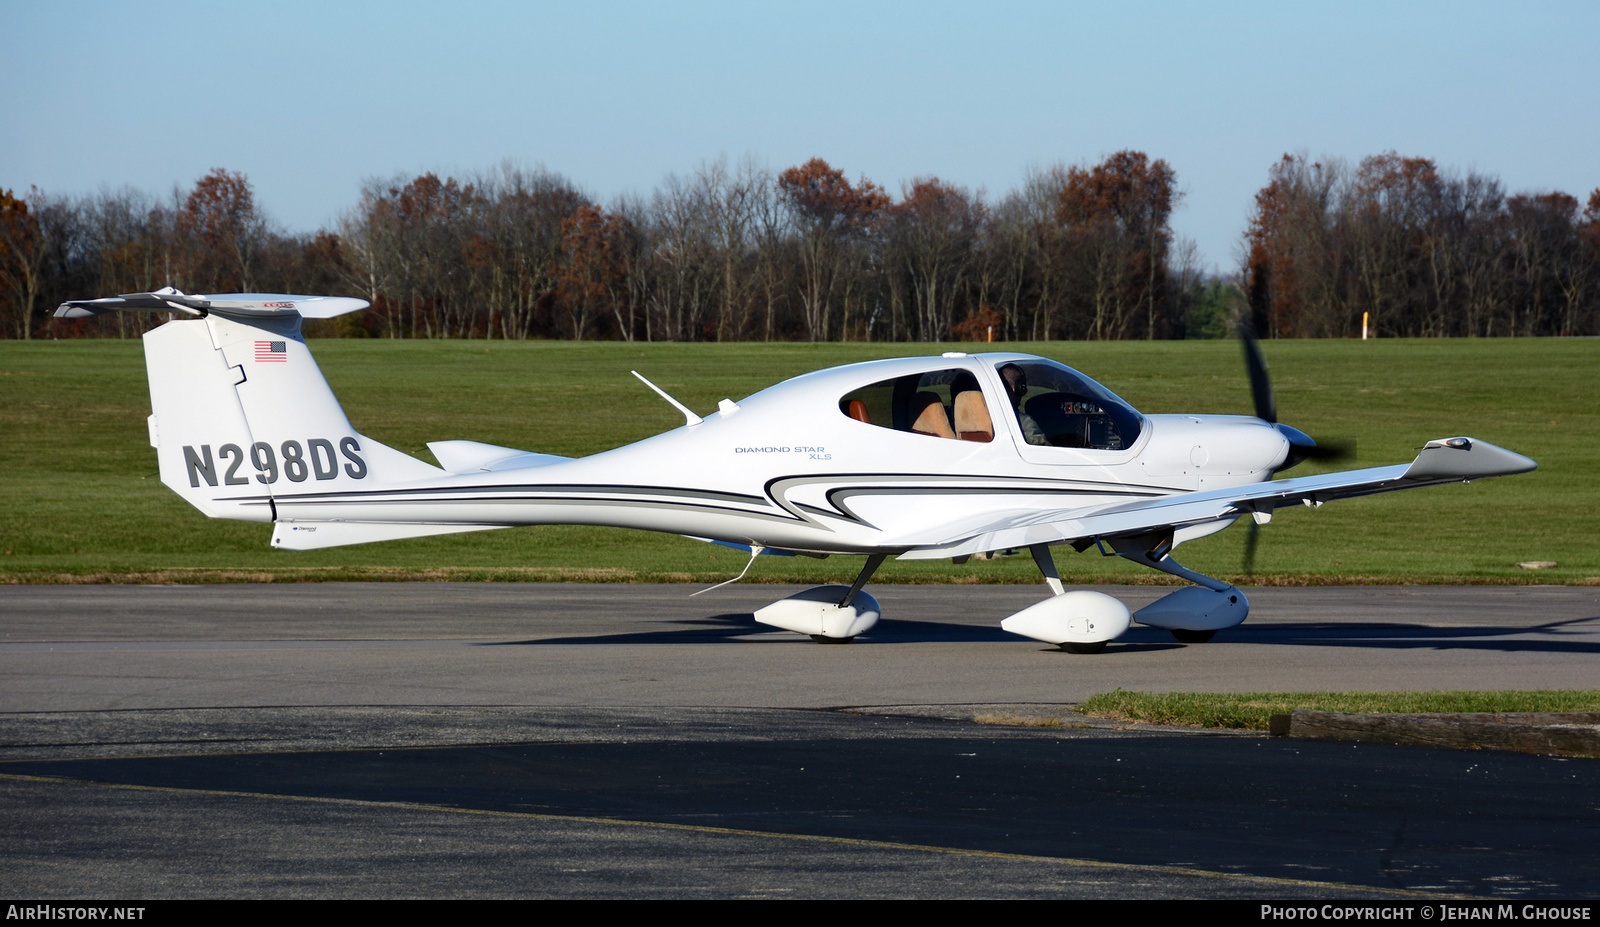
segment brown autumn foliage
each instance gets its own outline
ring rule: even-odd
[[[582,341],[595,319],[609,312],[621,323],[624,303],[627,299],[628,254],[634,231],[628,219],[615,215],[608,215],[596,206],[584,206],[562,222],[561,264],[555,268],[557,302],[566,311],[572,339]]]
[[[1205,273],[1193,242],[1175,237],[1170,220],[1181,199],[1173,166],[1142,152],[1121,150],[1096,163],[1031,170],[1018,188],[995,198],[934,177],[916,178],[896,196],[817,157],[779,172],[719,160],[665,179],[652,193],[599,204],[553,171],[506,166],[470,176],[408,175],[370,181],[340,223],[308,235],[287,234],[267,220],[245,176],[218,168],[165,200],[129,189],[79,197],[0,194],[0,299],[7,337],[134,336],[163,320],[157,315],[119,314],[68,323],[48,319],[60,300],[175,286],[190,292],[259,291],[363,296],[373,304],[367,312],[307,327],[310,334],[393,337],[726,340],[758,339],[931,341],[994,336],[997,340],[1223,337],[1243,312],[1268,336],[1350,337],[1365,312],[1380,336],[1600,334],[1600,189],[1583,203],[1562,192],[1505,193],[1490,175],[1443,171],[1431,160],[1386,153],[1349,165],[1288,155],[1269,169],[1245,233],[1242,269],[1232,278]]]
[[[1165,160],[1150,161],[1143,152],[1121,151],[1090,169],[1071,168],[1059,197],[1058,219],[1067,232],[1067,248],[1075,259],[1071,262],[1092,307],[1086,336],[1094,340],[1168,336],[1166,320],[1157,318],[1165,301],[1167,281],[1167,253],[1171,243],[1170,216],[1177,198],[1175,173]]]
[[[791,222],[796,231],[803,266],[799,294],[804,327],[812,341],[829,340],[836,332],[848,339],[853,286],[861,275],[853,273],[866,253],[865,240],[891,203],[887,193],[864,177],[853,187],[842,172],[818,157],[785,171],[777,179],[778,188],[791,213]],[[840,308],[840,323],[834,328],[833,309]]]
[[[196,183],[177,214],[174,232],[190,251],[188,258],[190,287],[201,292],[254,292],[253,272],[265,238],[264,223],[256,211],[252,191],[244,175],[216,168]]]
[[[976,253],[987,211],[980,197],[971,195],[966,189],[945,183],[934,177],[914,181],[899,203],[888,207],[883,249],[891,296],[891,337],[903,321],[911,340],[939,341],[953,337],[969,341],[957,331],[956,316],[962,304],[970,305],[970,285],[976,269]]]
[[[1303,156],[1286,155],[1270,172],[1268,185],[1258,192],[1246,239],[1245,283],[1257,329],[1278,336],[1351,337],[1360,335],[1363,314],[1378,336],[1513,336],[1594,334],[1600,326],[1600,234],[1589,233],[1575,197],[1559,192],[1506,196],[1496,179],[1472,172],[1460,175],[1440,171],[1431,160],[1389,153],[1364,159],[1353,169],[1339,162],[1313,163]],[[1600,212],[1600,200],[1592,195],[1587,215]]]
[[[986,304],[982,304],[961,322],[953,326],[952,333],[956,340],[967,342],[987,342],[995,340],[996,333],[1001,332],[1002,320],[999,312]]]
[[[0,190],[0,285],[4,285],[8,303],[11,307],[10,319],[13,336],[29,340],[32,336],[34,309],[38,299],[43,269],[44,241],[37,216],[31,213],[27,202],[17,197],[9,190]]]

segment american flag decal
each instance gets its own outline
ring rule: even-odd
[[[255,361],[260,362],[275,362],[282,363],[287,361],[286,348],[286,341],[255,341]]]

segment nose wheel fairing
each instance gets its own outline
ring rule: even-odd
[[[1180,589],[1140,609],[1134,616],[1134,620],[1143,625],[1170,630],[1181,641],[1198,642],[1201,634],[1235,626],[1243,622],[1248,615],[1249,605],[1247,598],[1235,587],[1219,591],[1196,586]]]

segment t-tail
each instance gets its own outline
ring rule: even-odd
[[[446,472],[356,432],[326,382],[301,335],[302,318],[326,318],[367,307],[360,299],[246,294],[192,296],[169,288],[157,292],[64,303],[55,315],[71,319],[117,310],[168,311],[181,317],[143,335],[152,410],[148,421],[150,442],[157,450],[161,481],[209,517],[277,523],[271,543],[278,548],[301,549],[473,530],[488,526],[289,520],[278,510],[284,502],[355,497],[386,487],[446,476]]]

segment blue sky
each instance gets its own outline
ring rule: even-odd
[[[1600,182],[1600,3],[1013,3],[595,4],[284,2],[267,3],[0,1],[0,34],[8,37],[0,73],[0,187],[75,195],[128,185],[162,196],[220,166],[247,174],[271,218],[292,231],[314,231],[356,203],[363,179],[427,171],[462,175],[510,161],[557,170],[598,200],[653,189],[668,172],[686,173],[708,159],[752,157],[777,171],[815,156],[891,190],[927,174],[1003,197],[1031,167],[1089,163],[1128,147],[1171,162],[1185,194],[1173,227],[1198,243],[1208,264],[1228,271],[1254,195],[1285,151],[1352,160],[1389,150],[1496,175],[1512,192],[1562,190],[1584,199]]]

